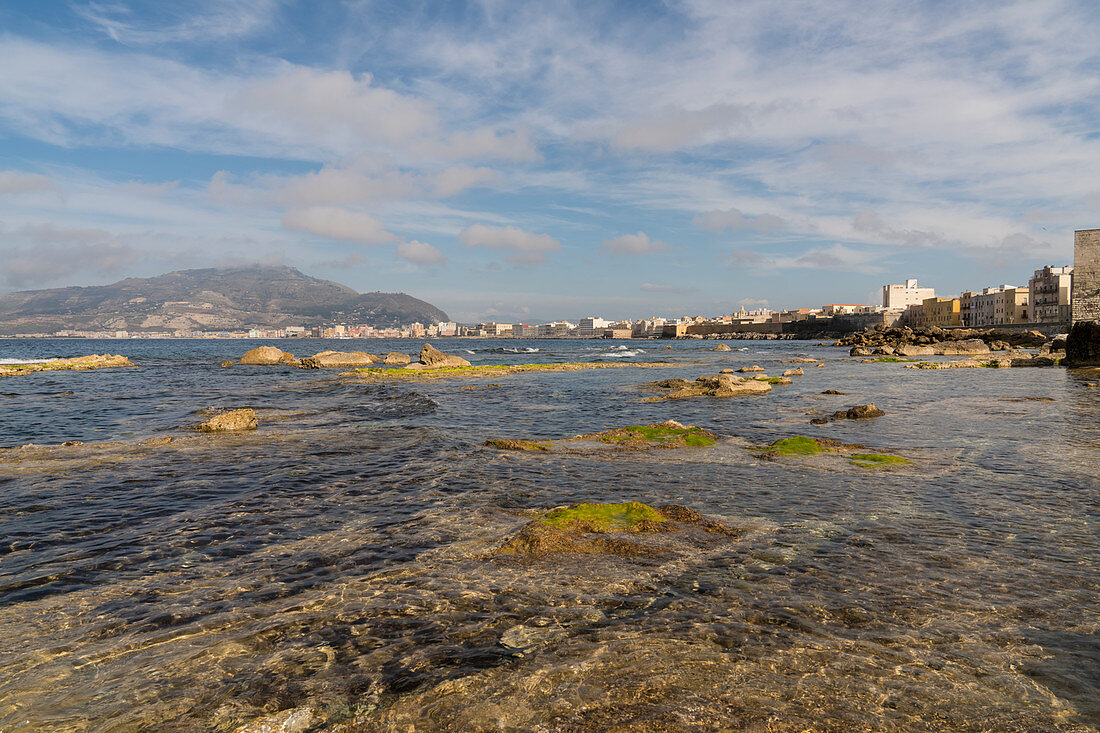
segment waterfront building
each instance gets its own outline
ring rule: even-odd
[[[874,312],[874,308],[860,304],[827,304],[822,307],[821,311],[824,316],[828,317],[860,313]]]
[[[611,322],[599,317],[588,317],[580,319],[577,329],[577,336],[582,337],[590,337],[598,335],[602,335],[603,330],[609,326]]]
[[[1068,323],[1071,319],[1071,307],[1073,267],[1069,266],[1056,267],[1048,265],[1040,270],[1036,270],[1029,282],[1029,303],[1031,314],[1031,321],[1035,323]]]
[[[923,299],[921,306],[921,315],[924,326],[946,328],[961,327],[961,305],[960,298],[934,298]]]
[[[892,284],[884,285],[882,291],[883,300],[882,305],[886,310],[899,309],[905,309],[913,305],[922,305],[925,300],[936,297],[934,288],[918,287],[916,279],[907,279],[904,284]]]
[[[913,328],[919,328],[924,326],[923,304],[917,304],[909,305],[904,312],[903,321],[909,326]]]
[[[973,304],[972,300],[976,293],[970,291],[966,291],[960,294],[960,317],[963,327],[969,328],[973,326]]]
[[[1028,288],[1018,287],[1003,287],[993,294],[993,325],[1028,323]]]

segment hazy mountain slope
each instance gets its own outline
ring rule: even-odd
[[[185,270],[149,278],[129,278],[110,285],[16,292],[0,296],[0,333],[51,332],[64,329],[93,330],[218,330],[295,325],[315,325],[333,319],[382,327],[419,321],[425,323],[449,320],[446,314],[435,306],[402,293],[360,293],[337,283],[310,277],[292,267],[250,267]]]

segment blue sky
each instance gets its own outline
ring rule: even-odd
[[[0,291],[103,283],[177,269],[257,262],[282,263],[362,290],[409,291],[463,321],[713,314],[762,305],[778,308],[876,300],[881,284],[915,277],[944,295],[1000,283],[1023,284],[1037,267],[1072,263],[1073,229],[1100,227],[1100,4],[1093,2],[727,2],[308,2],[203,0],[166,3],[9,1],[0,5]]]

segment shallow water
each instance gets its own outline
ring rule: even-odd
[[[230,730],[263,714],[309,704],[326,726],[346,721],[355,730],[1100,731],[1100,533],[1100,394],[1094,374],[1053,369],[923,371],[849,361],[842,350],[800,342],[728,342],[747,351],[714,352],[703,342],[509,340],[440,340],[438,347],[480,363],[671,361],[674,367],[515,374],[465,381],[375,384],[337,377],[336,370],[216,366],[257,343],[234,341],[0,341],[0,359],[36,359],[108,352],[129,355],[137,369],[43,373],[0,379],[0,447],[85,441],[84,447],[0,450],[0,730]],[[582,557],[550,562],[494,559],[491,550],[539,509],[584,500],[684,504],[744,531],[739,537],[663,560]],[[738,446],[606,458],[497,452],[481,445],[489,437],[555,438],[672,418],[758,445],[798,433],[832,438],[904,455],[914,465],[873,471],[821,460],[761,461]],[[644,382],[758,364],[775,376],[805,354],[827,362],[763,397],[647,403]],[[185,430],[214,408],[257,408],[261,429],[245,435],[196,435]],[[289,341],[281,346],[304,356],[323,349],[414,350],[418,342]],[[884,418],[809,426],[810,416],[872,401],[888,412]],[[169,436],[169,445],[138,445],[142,440]]]

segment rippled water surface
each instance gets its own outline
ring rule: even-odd
[[[1100,731],[1100,391],[1097,373],[1048,369],[922,371],[848,360],[843,350],[801,342],[731,342],[732,352],[712,352],[713,342],[442,340],[436,345],[478,363],[668,361],[671,366],[514,374],[486,379],[377,384],[289,366],[219,368],[255,341],[0,341],[0,361],[123,352],[138,368],[92,372],[46,372],[0,380],[0,525],[0,731],[232,731],[266,714],[305,705],[317,711],[317,727],[349,730],[660,731]],[[738,537],[661,560],[590,556],[551,560],[504,560],[491,551],[539,510],[585,500],[684,504],[740,530]],[[671,418],[739,439],[713,448],[608,457],[508,453],[483,447],[488,437],[552,438]],[[799,355],[826,361],[766,396],[651,403],[645,382],[758,364],[775,376]],[[875,471],[812,459],[760,460],[742,447],[800,434],[832,438],[904,455],[913,465]],[[213,409],[255,407],[261,429],[246,434],[204,435],[187,430]],[[324,348],[415,351],[419,342],[289,341],[280,346],[304,356]],[[812,416],[872,401],[888,413],[877,420],[808,425]]]

